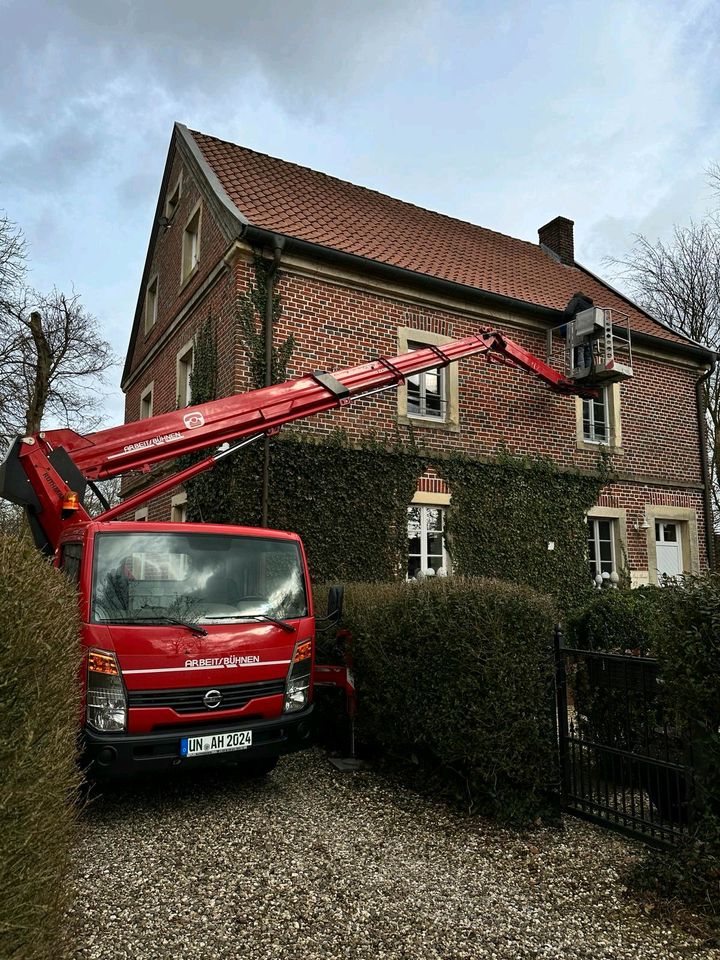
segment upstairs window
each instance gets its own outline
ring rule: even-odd
[[[583,422],[583,439],[588,443],[606,444],[610,443],[610,425],[608,387],[600,387],[596,398],[583,398],[582,402],[583,408],[582,412]]]
[[[149,332],[154,326],[157,320],[158,304],[158,276],[156,275],[147,286],[145,306],[145,333]]]
[[[140,403],[140,419],[145,419],[153,416],[153,393],[154,383],[149,384],[141,394]]]
[[[191,388],[191,377],[193,365],[193,347],[190,343],[179,352],[177,360],[177,399],[179,408],[185,407],[192,403]]]
[[[198,265],[200,253],[201,225],[201,207],[199,203],[188,222],[183,235],[182,256],[182,282],[186,281],[194,271]]]
[[[447,402],[446,391],[446,368],[439,368],[426,371],[422,373],[413,375],[407,378],[407,417],[420,417],[434,419],[441,421],[445,419]],[[409,342],[408,350],[413,351],[426,348],[425,344],[414,342]]]

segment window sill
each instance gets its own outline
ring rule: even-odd
[[[399,424],[416,426],[423,428],[433,428],[447,432],[460,433],[460,423],[428,417],[402,415],[398,414],[397,421]]]
[[[181,281],[179,289],[181,293],[194,277],[197,273],[199,268],[199,260],[193,268]]]
[[[612,442],[608,443],[590,441],[582,439],[577,439],[576,446],[578,450],[597,451],[601,450],[603,448],[605,449],[614,455],[623,456],[624,452],[623,447],[614,445]]]

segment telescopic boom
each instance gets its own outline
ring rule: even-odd
[[[222,450],[152,486],[94,519],[109,521],[211,467],[224,455],[260,436],[277,433],[285,424],[345,405],[357,399],[399,386],[409,377],[479,354],[534,373],[556,393],[593,395],[593,390],[578,385],[497,331],[487,331],[439,346],[430,346],[391,358],[380,357],[366,364],[329,373],[317,371],[294,380],[85,435],[64,428],[17,438],[0,468],[0,495],[25,508],[37,545],[46,552],[54,551],[63,528],[69,523],[92,519],[82,504],[87,483],[138,470],[148,472],[151,465],[211,447],[236,443],[234,448]]]

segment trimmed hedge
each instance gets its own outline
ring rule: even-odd
[[[488,580],[452,578],[420,582],[381,584],[351,584],[346,588],[343,626],[352,632],[359,695],[358,736],[382,754],[409,761],[406,771],[413,769],[423,782],[452,794],[469,808],[509,821],[526,822],[555,810],[549,794],[557,784],[552,712],[552,640],[556,613],[552,601],[528,588]],[[323,611],[325,591],[315,591],[318,610]],[[321,646],[320,656],[330,653]]]
[[[66,877],[76,818],[76,793],[80,780],[76,759],[79,706],[78,670],[80,662],[79,629],[76,594],[70,583],[27,542],[0,534],[0,802],[0,957],[28,960],[54,960],[63,953],[62,923],[67,892]]]
[[[692,834],[688,843],[670,852],[650,852],[632,879],[635,885],[646,893],[653,892],[664,898],[683,900],[706,911],[720,927],[720,575],[685,579],[681,586],[649,587],[629,592],[614,591],[600,594],[568,624],[570,639],[578,645],[613,651],[641,652],[659,659],[663,686],[664,710],[671,730],[691,731],[695,772],[694,816]],[[596,708],[593,723],[600,716]]]

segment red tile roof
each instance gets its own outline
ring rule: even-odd
[[[561,310],[575,293],[582,292],[600,306],[613,308],[629,315],[632,330],[681,344],[689,341],[667,329],[579,266],[570,267],[559,263],[537,245],[407,203],[296,164],[277,159],[195,131],[190,131],[205,159],[240,212],[255,226],[364,258],[534,304]]]

